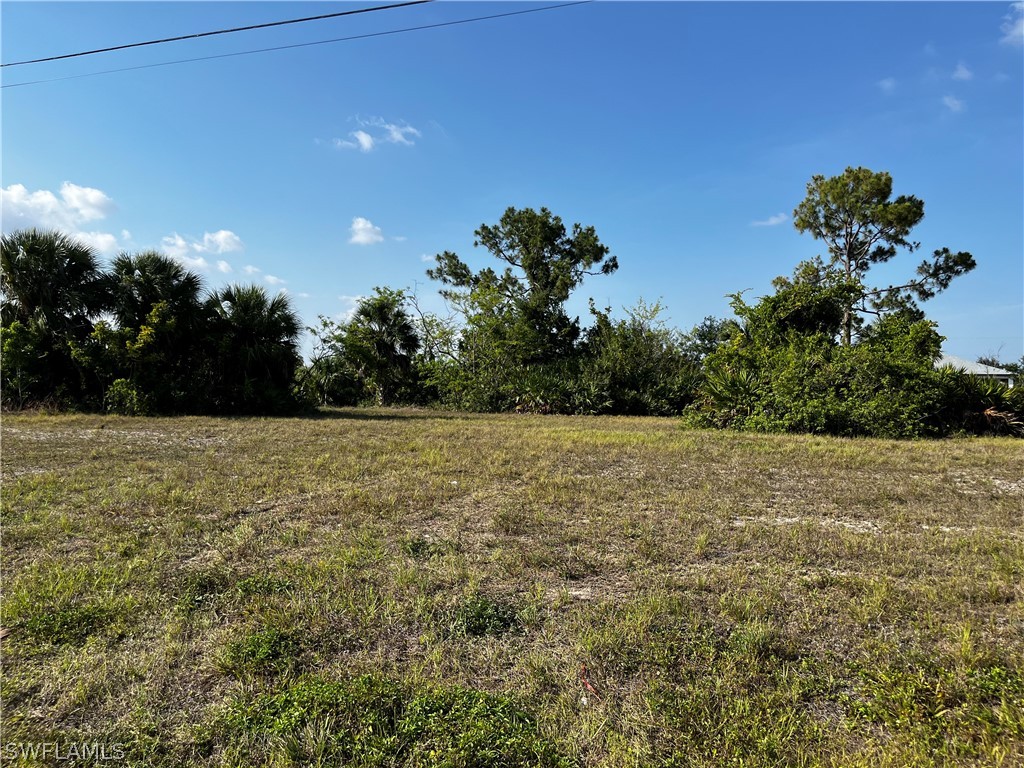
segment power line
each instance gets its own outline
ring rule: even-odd
[[[433,2],[433,0],[407,0],[409,1],[389,5],[372,7],[321,15],[218,30],[127,44],[29,60],[0,64],[0,68],[54,61],[146,46],[232,33],[328,19],[410,6]]]
[[[317,41],[214,55],[169,61],[67,76],[1,85],[3,89],[90,77],[94,76],[202,61],[218,59],[342,42],[438,28],[559,9],[574,6],[593,3],[597,0],[575,0],[577,1],[530,9],[419,26]]]

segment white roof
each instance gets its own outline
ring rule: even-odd
[[[971,361],[952,355],[942,353],[934,365],[938,368],[948,366],[958,369],[964,369],[967,373],[984,376],[1002,376],[1013,377],[1012,373],[1003,369]]]

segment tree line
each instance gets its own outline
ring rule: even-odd
[[[209,293],[198,276],[161,253],[122,254],[104,271],[91,249],[58,232],[20,231],[2,238],[4,406],[40,404],[124,413],[287,413],[324,405],[435,405],[462,410],[586,414],[677,415],[693,426],[893,437],[941,436],[956,433],[1021,433],[1024,429],[1024,391],[934,366],[943,339],[919,306],[976,266],[971,253],[934,249],[900,285],[874,286],[868,280],[871,267],[920,248],[909,236],[924,214],[923,202],[912,195],[893,198],[890,174],[851,167],[837,177],[814,176],[793,216],[796,228],[823,242],[827,251],[774,281],[774,293],[749,304],[740,292],[732,296],[733,318],[706,318],[687,333],[668,327],[660,318],[662,306],[640,301],[619,320],[590,300],[590,320],[585,326],[565,305],[586,279],[614,274],[619,263],[591,226],[566,225],[548,209],[507,209],[498,223],[477,228],[473,245],[488,250],[497,264],[475,272],[454,252],[442,252],[428,271],[452,312],[446,317],[421,311],[416,294],[383,286],[359,303],[349,321],[318,320],[312,360],[302,363],[298,352],[301,324],[285,295],[269,296],[261,287],[235,285]]]
[[[297,345],[302,324],[285,296],[270,296],[259,286],[234,285],[212,292],[206,291],[202,279],[170,257],[154,252],[120,255],[103,271],[93,250],[63,233],[30,229],[3,236],[0,258],[2,295],[4,404],[12,408],[41,405],[132,414],[163,413],[284,413],[296,408],[295,373],[301,363]]]

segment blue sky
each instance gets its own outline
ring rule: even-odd
[[[49,225],[79,234],[109,256],[121,250],[161,249],[203,274],[210,287],[242,280],[289,292],[306,325],[321,315],[340,317],[375,286],[415,287],[425,308],[444,311],[424,261],[447,248],[478,268],[493,260],[472,245],[474,228],[497,222],[506,207],[547,207],[566,221],[592,225],[620,262],[619,272],[585,282],[570,307],[586,321],[587,297],[615,309],[661,299],[670,323],[685,330],[707,315],[728,316],[728,293],[750,288],[747,298],[769,293],[771,280],[824,249],[792,226],[791,216],[813,174],[834,175],[853,165],[892,173],[895,193],[923,198],[927,217],[914,233],[925,254],[943,246],[973,252],[979,267],[923,306],[946,337],[945,351],[968,358],[992,353],[1009,362],[1024,355],[1024,3],[741,3],[599,2],[472,23],[271,52],[152,67],[146,65],[393,30],[541,7],[542,3],[444,2],[0,70],[2,84],[3,230]],[[50,3],[5,1],[0,8],[3,62],[384,4],[319,2]],[[904,254],[871,274],[879,284],[911,275],[920,255]],[[130,67],[144,68],[86,77],[74,76]]]

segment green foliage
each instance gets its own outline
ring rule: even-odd
[[[429,378],[429,371],[421,371],[417,364],[431,362],[417,356],[421,348],[420,332],[409,311],[410,300],[404,291],[383,287],[376,287],[373,296],[361,299],[350,321],[338,323],[321,316],[319,328],[310,328],[316,339],[313,362],[305,369],[303,385],[320,404],[350,405],[369,403],[383,405],[423,401],[421,389],[425,378]],[[421,327],[436,330],[433,324]]]
[[[1024,735],[1024,674],[1018,665],[1008,664],[1005,660],[980,656],[976,658],[952,657],[943,659],[921,656],[906,658],[896,652],[873,660],[870,664],[852,664],[858,678],[855,693],[845,697],[846,706],[853,715],[870,723],[885,725],[896,733],[909,735],[928,746],[936,755],[951,759],[966,757],[981,758],[991,754],[991,745],[1007,737],[1021,739]]]
[[[2,313],[4,326],[17,319],[32,324],[61,338],[72,338],[89,326],[89,320],[105,308],[105,282],[99,268],[96,253],[92,248],[55,230],[46,231],[27,229],[4,235],[0,244],[0,292],[4,298]]]
[[[1011,432],[1018,428],[1019,414],[1001,402],[984,410],[985,430],[977,417],[970,427],[968,413],[978,413],[979,395],[952,377],[933,370],[942,340],[915,303],[947,288],[953,279],[975,267],[972,255],[941,249],[918,267],[917,277],[904,284],[875,290],[864,283],[871,266],[891,260],[900,248],[912,252],[920,246],[909,239],[911,230],[923,219],[923,202],[909,195],[893,199],[890,174],[851,168],[833,179],[816,175],[808,185],[807,196],[794,212],[795,227],[828,244],[829,261],[818,258],[800,263],[791,277],[774,280],[775,292],[751,306],[734,294],[732,305],[738,319],[727,342],[721,342],[703,357],[705,375],[698,400],[687,415],[689,423],[765,431],[782,431],[905,438],[946,435],[958,430]]]
[[[471,636],[500,635],[518,628],[520,623],[515,606],[480,595],[472,595],[455,609],[451,624],[455,632]]]
[[[19,409],[24,407],[46,391],[47,383],[46,359],[43,334],[32,324],[26,325],[17,319],[2,327],[2,352],[0,352],[0,373],[2,377],[2,403],[5,408]]]
[[[306,328],[314,337],[312,360],[299,373],[297,384],[302,395],[310,402],[319,406],[345,406],[358,405],[364,394],[364,386],[352,364],[345,356],[343,343],[345,326],[321,315],[318,326]]]
[[[489,267],[475,273],[451,251],[437,255],[436,265],[427,275],[449,286],[441,294],[462,313],[466,322],[459,335],[457,352],[429,362],[426,376],[446,404],[471,410],[512,410],[540,412],[599,412],[607,407],[607,394],[593,375],[579,389],[571,383],[579,374],[578,354],[579,320],[568,317],[564,304],[587,275],[614,273],[618,262],[600,242],[593,228],[574,223],[571,231],[545,207],[540,210],[508,208],[496,226],[483,225],[475,231],[475,246],[483,246],[496,258],[507,265],[500,273]]]
[[[437,254],[435,268],[428,271],[428,276],[452,287],[441,294],[461,308],[476,331],[486,330],[489,344],[497,344],[512,363],[548,362],[571,353],[580,332],[578,319],[570,319],[564,309],[564,303],[587,275],[614,273],[618,267],[617,260],[599,240],[593,227],[574,224],[570,235],[559,217],[544,207],[538,212],[528,208],[520,210],[509,207],[495,226],[483,225],[475,231],[474,246],[483,246],[495,257],[508,265],[500,274],[489,267],[475,274],[452,252]]]
[[[971,253],[937,249],[905,284],[876,289],[865,282],[870,269],[920,245],[909,238],[924,216],[923,202],[912,196],[892,197],[892,177],[863,168],[849,168],[837,177],[814,176],[793,216],[796,228],[826,243],[829,255],[800,263],[792,275],[774,280],[775,292],[752,305],[733,295],[734,320],[709,317],[683,335],[660,320],[661,306],[641,301],[620,320],[590,304],[594,325],[584,330],[564,305],[587,276],[614,273],[619,265],[591,226],[567,226],[547,209],[506,209],[498,223],[477,228],[473,247],[484,247],[502,266],[474,271],[453,252],[439,253],[428,275],[444,284],[441,294],[462,316],[461,324],[421,311],[414,293],[384,287],[360,301],[350,321],[319,320],[312,362],[303,366],[298,351],[299,321],[286,295],[269,296],[261,286],[230,286],[204,298],[202,278],[160,253],[120,254],[104,275],[92,250],[59,233],[28,230],[4,236],[0,285],[3,295],[3,406],[16,408],[47,401],[128,415],[199,412],[280,414],[321,405],[438,403],[455,409],[525,413],[667,415],[684,413],[689,424],[743,429],[912,438],[962,432],[1024,435],[1023,393],[933,367],[941,339],[915,302],[930,298],[975,266]]]
[[[680,338],[680,346],[684,357],[694,364],[699,364],[713,352],[729,340],[736,328],[736,321],[706,316],[703,320]]]
[[[258,286],[232,286],[205,300],[202,279],[165,255],[154,252],[118,255],[106,275],[100,271],[93,251],[61,233],[30,230],[4,235],[2,261],[4,404],[11,408],[47,401],[125,414],[219,412],[274,413],[293,410],[298,403],[292,390],[298,362],[298,320],[284,296],[270,297]],[[92,322],[101,312],[109,312],[109,319]]]
[[[588,330],[582,380],[576,383],[575,391],[586,390],[589,413],[616,413],[634,415],[677,415],[691,400],[700,376],[698,365],[684,351],[680,338],[659,319],[662,309],[660,303],[649,305],[642,300],[634,308],[627,310],[627,318],[613,323],[609,316],[609,310],[599,311],[591,303],[591,311],[595,318],[595,325]]]
[[[145,415],[150,412],[147,399],[129,380],[123,378],[114,380],[107,389],[104,396],[104,407],[107,412],[131,416]]]
[[[3,363],[5,383],[13,386],[13,394],[4,393],[5,405],[21,407],[27,404],[49,401],[80,402],[88,397],[82,369],[72,355],[71,345],[86,338],[92,330],[92,321],[105,307],[105,282],[93,249],[60,232],[29,229],[5,234],[0,242],[0,319],[4,325]],[[7,371],[9,365],[13,368],[13,375]]]
[[[211,383],[208,356],[211,351],[211,314],[202,299],[202,279],[165,255],[151,251],[138,254],[121,254],[113,262],[110,275],[112,327],[100,323],[81,353],[93,362],[92,369],[101,386],[111,386],[112,379],[125,379],[145,398],[149,411],[158,413],[206,411],[204,399]]]
[[[671,766],[712,766],[725,765],[766,766],[807,764],[807,757],[824,738],[824,730],[810,713],[805,703],[821,696],[816,690],[814,661],[799,662],[778,630],[768,621],[757,619],[740,624],[727,638],[710,626],[674,624],[671,617],[660,617],[635,648],[629,646],[606,650],[618,664],[637,668],[653,682],[642,693],[652,717],[651,764]]]
[[[296,410],[299,404],[294,384],[295,374],[299,367],[298,340],[301,324],[286,295],[279,294],[271,298],[261,286],[232,285],[214,294],[209,303],[214,315],[212,328],[216,351],[213,404],[217,411],[236,413],[287,413]]]
[[[361,766],[401,765],[437,768],[570,766],[538,732],[534,720],[511,699],[464,688],[410,689],[382,677],[366,676],[336,681],[306,676],[275,692],[237,699],[226,714],[225,725],[236,742],[239,755],[254,763],[271,756],[251,753],[255,737],[270,735],[273,757],[285,765],[331,764]]]
[[[508,697],[492,695],[465,688],[448,688],[422,693],[411,700],[399,725],[400,739],[411,744],[407,765],[426,768],[470,768],[532,766],[570,766],[570,761],[559,756],[554,747],[540,736],[533,718]]]
[[[853,436],[860,435],[903,438],[947,434],[954,426],[942,417],[944,396],[941,376],[932,367],[942,342],[931,323],[904,313],[890,314],[865,329],[862,340],[848,347],[837,343],[835,336],[841,325],[849,284],[818,284],[799,282],[784,286],[752,307],[736,296],[733,304],[741,323],[730,342],[709,355],[705,362],[706,378],[700,390],[701,397],[689,418],[698,424],[777,432],[804,432]]]
[[[177,607],[188,614],[210,607],[227,589],[229,581],[228,575],[220,569],[204,569],[206,570],[191,571],[183,575],[176,585]]]
[[[23,624],[24,631],[35,640],[59,645],[64,644],[81,645],[92,635],[113,621],[110,611],[99,605],[72,603],[40,612],[28,618]]]
[[[807,185],[807,196],[793,212],[794,224],[799,232],[808,232],[828,245],[829,261],[826,265],[819,260],[810,264],[834,281],[853,288],[853,293],[842,307],[841,331],[843,344],[850,345],[860,321],[856,313],[873,312],[889,309],[894,305],[913,306],[913,298],[924,300],[947,288],[953,279],[973,269],[976,262],[968,252],[953,253],[947,248],[938,249],[918,266],[915,278],[902,285],[874,289],[865,284],[865,275],[873,265],[888,262],[901,247],[912,253],[921,245],[909,239],[911,231],[924,218],[924,203],[917,197],[902,195],[892,200],[892,177],[886,172],[875,173],[865,168],[847,168],[843,174],[829,178],[816,174]]]
[[[406,306],[406,296],[402,290],[376,287],[373,296],[360,300],[351,321],[345,326],[341,343],[345,358],[355,370],[377,405],[391,405],[400,394],[409,392],[415,383],[414,358],[420,347],[420,340]]]
[[[268,574],[255,574],[239,581],[236,586],[238,593],[243,596],[280,594],[289,592],[293,586],[291,580]]]
[[[247,674],[269,674],[282,671],[294,663],[299,644],[289,633],[283,632],[275,627],[265,627],[233,641],[227,645],[218,661],[218,666],[224,673],[237,677],[241,677]]]
[[[441,293],[463,313],[466,322],[459,335],[457,352],[424,365],[425,377],[436,389],[442,402],[453,407],[478,411],[511,410],[534,413],[598,414],[602,413],[677,414],[690,400],[699,375],[695,360],[682,350],[678,336],[657,319],[662,307],[640,302],[624,321],[612,322],[607,311],[591,310],[596,322],[581,340],[579,320],[568,318],[563,304],[587,275],[614,273],[619,263],[599,241],[592,227],[574,225],[570,237],[560,219],[545,208],[539,212],[509,208],[495,227],[484,225],[476,231],[477,241],[508,266],[500,274],[489,267],[475,274],[451,251],[437,255],[437,266],[427,274],[451,287]]]
[[[943,395],[942,416],[959,429],[969,433],[1024,436],[1024,388],[1018,386],[1011,389],[1001,382],[968,374],[964,371],[947,366],[938,371],[938,378]]]

